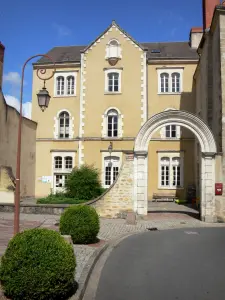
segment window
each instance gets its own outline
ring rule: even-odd
[[[62,169],[62,157],[58,156],[56,156],[55,159],[55,169]]]
[[[57,95],[64,95],[64,77],[60,76],[56,78],[57,86]]]
[[[113,183],[116,179],[118,175],[119,171],[119,164],[120,158],[118,157],[113,156],[111,157],[105,157],[104,162],[105,160],[104,172],[105,176],[104,177],[104,183],[105,187],[108,187],[113,184]]]
[[[68,76],[67,79],[67,94],[70,95],[74,95],[74,86],[75,80],[74,76]]]
[[[59,116],[59,138],[69,138],[69,131],[70,121],[70,117],[68,113],[69,112],[61,112]]]
[[[108,76],[108,91],[111,92],[118,92],[119,90],[119,74],[117,73],[109,73]]]
[[[53,192],[62,192],[64,191],[65,183],[67,179],[69,174],[72,170],[73,168],[73,164],[75,160],[75,152],[52,152],[53,166],[52,170],[53,180],[52,184]]]
[[[172,73],[172,92],[177,93],[181,92],[180,91],[180,74],[178,73]]]
[[[176,125],[169,125],[167,126],[166,127],[166,138],[176,138],[177,136],[177,134]]]
[[[161,79],[161,93],[169,92],[169,74],[165,73],[163,73],[160,75]]]
[[[122,70],[120,69],[108,69],[106,70],[105,71],[105,93],[121,93],[121,74]]]
[[[159,188],[173,189],[180,188],[182,187],[183,177],[183,168],[182,157],[175,156],[175,154],[171,154],[171,153],[166,156],[162,154],[160,154],[159,163]]]
[[[54,117],[54,123],[55,121],[54,128],[54,133],[53,131],[54,137],[55,139],[72,138],[73,138],[74,134],[74,117],[72,117],[70,112],[66,110],[62,110],[58,112],[57,116]]]
[[[160,68],[156,71],[158,71],[158,93],[162,94],[165,93],[173,93],[171,94],[177,93],[181,93],[182,91],[182,82],[183,68],[175,69],[168,69],[170,68],[162,69]]]
[[[56,72],[54,77],[55,79],[55,96],[64,96],[62,97],[68,96],[72,96],[76,95],[76,80],[77,72],[60,72],[62,73]]]
[[[106,47],[106,58],[121,58],[121,47],[118,41],[114,39],[112,40],[110,40]]]
[[[114,138],[121,138],[123,135],[123,116],[120,111],[117,108],[111,107],[109,108],[108,108],[102,116],[102,137],[105,138],[109,138],[107,137]]]
[[[65,168],[68,169],[72,169],[73,165],[73,158],[69,156],[65,157]]]
[[[107,120],[108,118],[108,127],[107,125],[108,131],[108,135],[106,136],[111,137],[118,137],[118,112],[115,110],[110,110],[108,113]]]
[[[168,157],[164,157],[162,158],[161,159],[161,186],[164,187],[168,187],[170,180],[169,182],[170,172],[169,174],[170,161]]]
[[[180,170],[181,172],[180,167],[180,158],[178,157],[174,157],[176,158],[172,158],[172,162],[173,174],[173,187],[180,187],[181,185],[181,177]]]

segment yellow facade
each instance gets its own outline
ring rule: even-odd
[[[106,162],[111,158],[108,149],[109,143],[113,141],[113,151],[111,156],[115,161],[117,168],[121,166],[124,151],[133,151],[134,141],[141,127],[148,118],[167,109],[173,109],[184,110],[195,113],[195,99],[192,93],[192,80],[197,64],[197,59],[186,58],[182,60],[177,58],[168,60],[163,58],[151,59],[152,51],[135,41],[116,24],[112,23],[110,27],[91,44],[79,53],[79,59],[56,61],[56,72],[52,79],[46,81],[46,87],[52,97],[48,108],[42,113],[35,100],[33,103],[32,119],[38,123],[36,146],[36,170],[35,193],[37,197],[49,194],[51,190],[55,193],[55,172],[60,175],[60,170],[55,169],[55,157],[63,153],[65,158],[68,152],[73,158],[73,166],[79,166],[84,163],[91,165],[92,164],[99,169],[104,187],[106,183]],[[187,168],[190,161],[194,163],[194,136],[189,132],[179,128],[179,136],[175,138],[168,138],[165,129],[161,128],[153,136],[149,144],[148,158],[149,162],[148,175],[148,198],[152,199],[154,193],[176,194],[180,198],[185,198],[187,185],[195,183],[195,175],[194,168]],[[159,159],[159,153],[174,153],[174,157],[182,157],[182,174],[183,182],[181,188],[159,187],[161,169]],[[33,100],[43,84],[36,74],[37,68],[47,67],[47,75],[54,71],[53,66],[42,61],[34,64],[33,83]],[[60,130],[60,115],[63,111],[68,112],[70,125],[68,136],[63,138],[59,138]],[[169,76],[168,83],[169,87],[167,92],[161,92],[161,74],[168,72]],[[109,115],[116,112],[118,119],[112,118],[116,124],[117,131],[109,128]],[[68,79],[71,73],[75,80],[73,95],[55,95],[58,93],[69,93],[72,83]],[[118,61],[113,65],[108,58],[112,53],[117,53]],[[173,73],[179,74],[179,88],[177,78]],[[118,73],[118,78],[111,74]],[[115,45],[118,52],[109,52],[115,50]],[[59,80],[64,80],[63,86]],[[112,84],[114,91],[110,91]],[[60,75],[63,79],[57,79]],[[116,42],[111,44],[111,40]]]

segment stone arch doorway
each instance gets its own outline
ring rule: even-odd
[[[147,194],[148,180],[148,145],[153,134],[158,130],[165,126],[173,124],[184,127],[192,131],[198,140],[201,147],[202,156],[201,163],[201,216],[201,221],[212,222],[216,222],[215,205],[215,195],[214,191],[215,181],[215,156],[217,152],[214,136],[208,126],[197,116],[186,111],[174,110],[170,110],[159,113],[147,120],[140,130],[135,140],[134,153],[134,211],[139,214],[146,215],[148,208],[148,198]]]

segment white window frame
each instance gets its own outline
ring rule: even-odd
[[[102,155],[102,177],[101,175],[102,181],[102,187],[107,188],[111,187],[107,185],[105,185],[105,179],[106,161],[108,164],[110,157],[110,153],[108,152],[103,152]],[[119,174],[122,163],[122,152],[113,152],[111,155],[111,157],[112,161],[114,157],[118,158],[118,160],[114,165],[119,168],[118,174]],[[112,162],[113,164],[113,161]]]
[[[67,140],[73,138],[74,134],[74,116],[73,118],[71,114],[67,109],[63,109],[58,112],[56,117],[54,117],[54,130],[53,134],[55,139],[63,140],[63,139]],[[59,128],[60,128],[59,118],[61,113],[62,113],[65,112],[69,114],[69,138],[60,138],[60,132]]]
[[[108,94],[120,94],[121,92],[121,82],[122,70],[120,69],[108,69],[106,70],[105,71],[105,93]],[[119,75],[118,84],[119,84],[118,89],[119,90],[115,92],[113,91],[109,91],[108,88],[108,75],[111,73],[118,73]]]
[[[181,138],[181,127],[175,124],[171,123],[163,127],[162,128],[160,131],[160,135],[162,139],[169,140],[177,140]],[[171,126],[174,125],[176,126],[176,137],[166,137],[166,126]],[[178,110],[174,108],[168,108],[163,111],[174,110]]]
[[[121,59],[122,57],[122,52],[121,45],[117,39],[112,39],[107,43],[106,48],[106,53],[105,58],[107,59],[112,57],[116,57]],[[116,43],[117,41],[118,46],[117,47],[117,54],[116,56],[112,56],[110,52],[111,43],[115,41]]]
[[[56,72],[54,75],[54,97],[72,97],[76,96],[77,77],[77,72]],[[63,77],[64,79],[64,94],[62,95],[57,95],[57,78],[59,77]],[[71,76],[75,77],[74,78],[74,94],[68,94],[68,85],[67,78]]]
[[[181,94],[183,91],[183,72],[184,68],[182,67],[178,68],[159,68],[157,69],[158,77],[158,94],[163,95],[168,95],[173,94],[171,95],[177,94]],[[178,92],[172,92],[172,74],[174,73],[178,73],[180,76],[180,91]],[[169,88],[168,92],[161,92],[161,76],[163,73],[167,73],[169,76]]]
[[[183,189],[184,183],[184,157],[183,152],[158,152],[158,189],[171,190],[176,190]],[[167,186],[162,186],[161,183],[161,159],[165,157],[168,158],[169,158],[169,185]],[[173,184],[173,159],[175,158],[179,158],[180,160],[180,186],[178,187],[174,187]]]
[[[102,116],[102,136],[103,138],[116,139],[121,138],[123,135],[123,118],[124,118],[122,114],[121,113],[118,108],[114,107],[109,107]],[[108,137],[108,115],[111,110],[113,110],[117,111],[118,119],[118,133],[117,137]]]
[[[57,190],[55,184],[55,175],[66,175],[70,174],[75,165],[75,152],[52,152],[52,183],[51,187],[54,194]],[[62,159],[62,168],[55,168],[55,158],[57,157],[61,157]],[[72,168],[68,169],[67,167],[66,169],[66,157],[72,157]],[[63,187],[62,186],[61,191],[63,191]],[[63,183],[64,185],[64,182]],[[59,190],[60,192],[60,189]]]

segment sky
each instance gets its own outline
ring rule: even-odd
[[[56,46],[83,45],[87,45],[91,42],[109,26],[113,19],[138,42],[144,42],[187,41],[191,27],[195,27],[202,26],[202,0],[190,0],[186,1],[176,0],[144,0],[140,1],[132,0],[116,0],[112,1],[94,0],[41,0],[37,1],[27,0],[0,0],[1,4],[0,9],[0,41],[6,46],[5,55],[3,85],[3,91],[8,104],[18,108],[18,103],[22,66],[26,59],[36,54],[46,53],[52,48]],[[32,62],[27,66],[25,74],[24,99],[24,115],[30,118],[31,106],[32,76]]]

